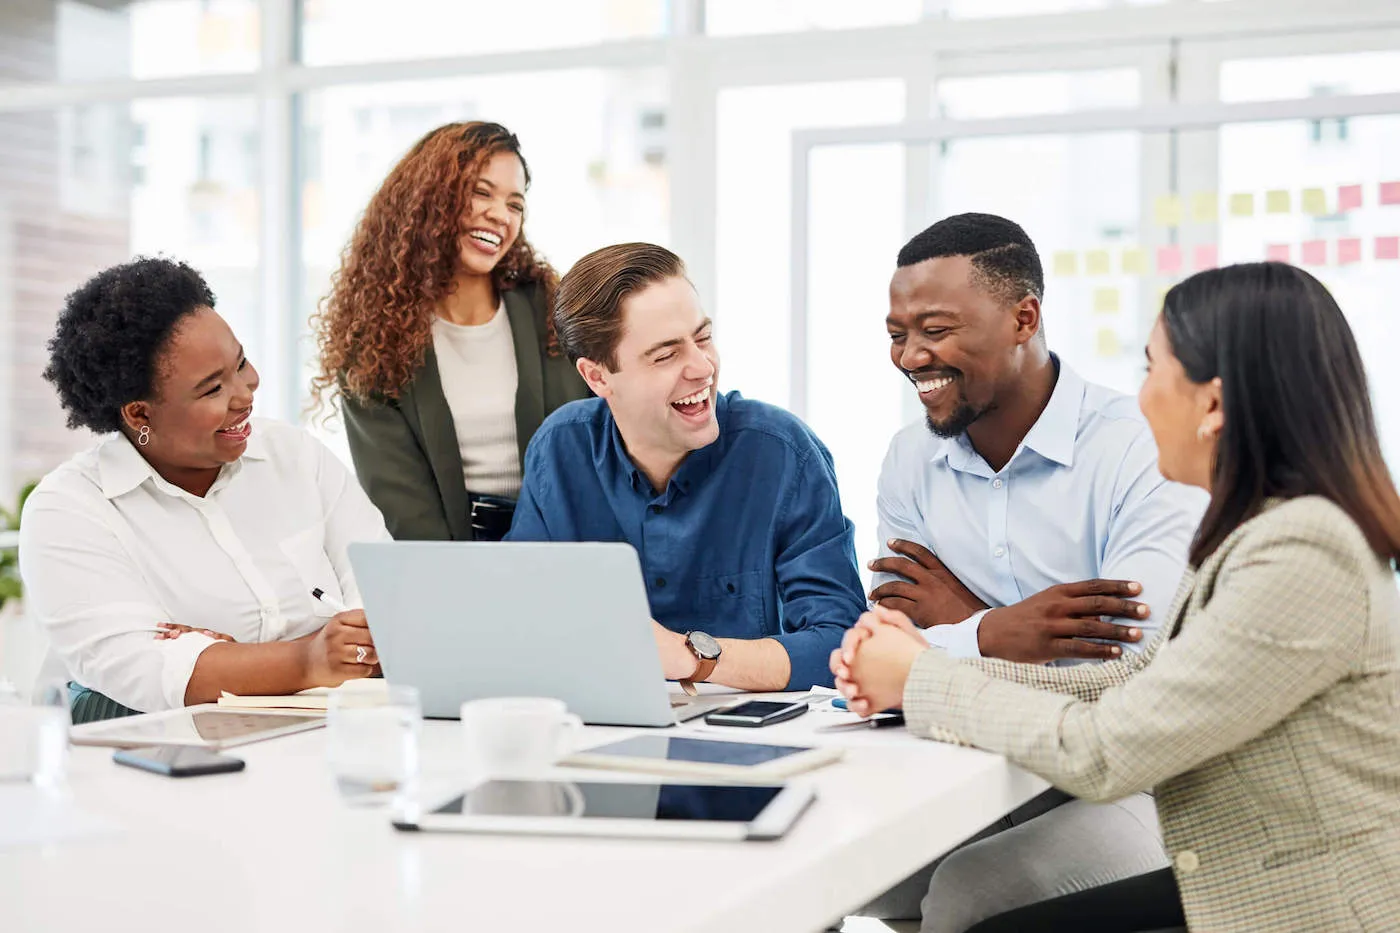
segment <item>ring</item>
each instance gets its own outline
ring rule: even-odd
[[[363,664],[366,660],[367,651],[365,646],[356,646],[356,652],[355,663]]]

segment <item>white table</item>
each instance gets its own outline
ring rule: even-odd
[[[105,748],[74,748],[70,760],[70,792],[77,807],[119,823],[123,831],[109,837],[0,851],[0,929],[7,931],[261,933],[265,931],[551,931],[715,931],[719,933],[813,933],[860,906],[987,824],[1036,795],[1048,785],[991,754],[913,738],[899,728],[819,735],[816,727],[849,720],[849,714],[814,711],[796,720],[753,732],[687,723],[675,733],[716,734],[754,740],[841,744],[849,749],[843,761],[811,773],[819,798],[784,840],[768,843],[736,843],[561,839],[400,833],[391,828],[385,810],[350,808],[338,798],[324,764],[324,730],[233,749],[248,765],[242,773],[173,780],[116,765]],[[424,770],[430,781],[447,781],[461,764],[458,722],[428,722],[424,728]],[[585,745],[618,738],[638,730],[588,728]]]

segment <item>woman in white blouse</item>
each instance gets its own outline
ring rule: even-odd
[[[167,259],[140,259],[103,271],[69,296],[60,314],[45,376],[56,387],[70,425],[109,435],[49,474],[25,503],[19,555],[29,606],[50,637],[46,676],[66,675],[73,684],[75,722],[212,701],[225,691],[242,694],[284,694],[373,674],[378,661],[362,610],[333,612],[333,605],[360,605],[347,556],[348,543],[388,538],[382,518],[344,466],[321,444],[297,426],[251,418],[258,376],[228,324],[214,310],[215,297],[196,270]],[[312,588],[321,588],[333,603],[312,598]]]

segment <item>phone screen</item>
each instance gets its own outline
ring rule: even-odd
[[[769,701],[748,701],[738,706],[717,711],[722,715],[761,718],[771,715],[795,705],[789,702]]]

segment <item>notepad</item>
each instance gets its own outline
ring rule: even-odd
[[[312,688],[288,695],[237,695],[224,690],[216,703],[221,707],[239,709],[268,709],[327,710],[331,693],[337,689],[354,692],[366,703],[373,705],[373,700],[381,696],[387,697],[387,681],[376,678],[348,681],[339,688],[319,687]]]

